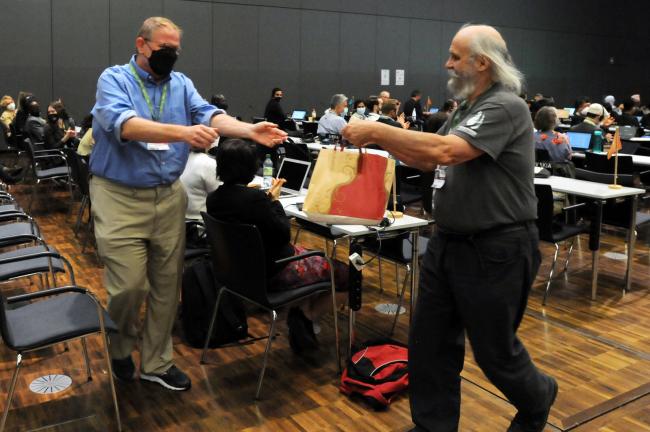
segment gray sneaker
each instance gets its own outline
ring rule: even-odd
[[[188,376],[174,365],[172,365],[164,374],[146,374],[141,372],[140,379],[143,380],[156,383],[170,390],[177,391],[184,391],[191,388],[191,381]]]

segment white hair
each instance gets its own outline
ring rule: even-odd
[[[494,37],[487,35],[477,35],[471,39],[470,48],[473,56],[482,56],[490,60],[492,78],[493,82],[501,83],[505,88],[517,94],[521,93],[524,77],[521,71],[518,70],[514,63],[504,40],[500,37]],[[462,28],[475,26],[470,24],[466,24]],[[485,26],[486,27],[496,31],[493,27]]]
[[[347,98],[344,94],[336,94],[332,96],[330,104],[330,108],[333,109],[337,106],[343,103],[344,103]]]

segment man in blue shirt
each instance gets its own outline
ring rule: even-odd
[[[92,206],[98,250],[105,267],[105,285],[109,295],[108,312],[119,328],[119,334],[111,336],[110,350],[113,373],[122,380],[134,380],[135,368],[131,354],[138,340],[138,322],[141,305],[147,298],[147,308],[142,328],[140,378],[173,390],[188,390],[191,385],[190,379],[173,364],[171,332],[177,309],[185,239],[184,220],[187,198],[179,179],[187,161],[190,147],[208,148],[220,134],[250,139],[269,147],[279,144],[286,136],[276,125],[265,122],[254,125],[238,121],[208,103],[200,96],[189,78],[172,70],[181,49],[181,29],[170,20],[160,17],[152,17],[144,21],[135,42],[137,52],[127,64],[106,69],[99,78],[93,116],[93,136],[96,142],[90,161]]]

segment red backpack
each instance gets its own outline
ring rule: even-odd
[[[394,341],[384,340],[368,342],[357,352],[353,355],[342,375],[341,380],[340,391],[348,396],[361,395],[374,409],[385,409],[397,395],[408,387],[408,349],[404,345]]]

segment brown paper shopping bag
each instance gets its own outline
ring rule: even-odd
[[[395,160],[383,156],[362,151],[345,151],[341,149],[326,149],[320,151],[314,170],[302,210],[314,221],[331,224],[344,224],[377,225],[384,216],[395,173]]]

